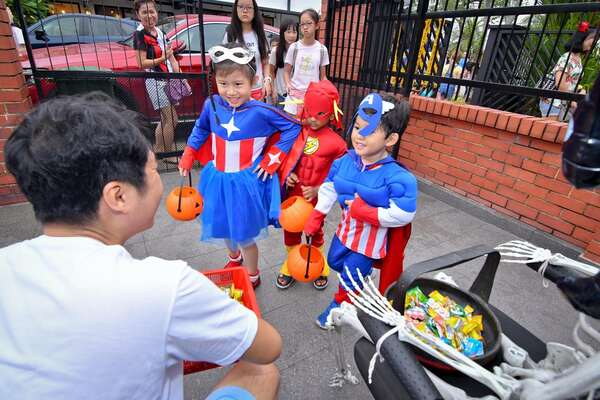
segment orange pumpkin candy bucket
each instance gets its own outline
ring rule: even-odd
[[[301,244],[292,248],[288,254],[287,263],[288,270],[291,276],[295,279],[302,282],[311,282],[320,277],[323,271],[325,263],[324,257],[318,249],[310,244],[311,241],[309,237],[308,244]]]
[[[202,197],[195,188],[192,187],[191,178],[191,173],[188,178],[190,182],[189,186],[183,186],[183,182],[186,177],[181,176],[181,181],[179,187],[174,188],[166,197],[165,205],[168,212],[174,220],[185,221],[189,221],[194,219],[201,214],[203,207],[203,201]]]
[[[309,217],[314,207],[311,203],[306,200],[301,196],[291,196],[282,203],[280,213],[279,222],[283,229],[289,232],[296,232],[294,233],[302,232],[305,224]]]

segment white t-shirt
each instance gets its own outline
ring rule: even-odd
[[[283,97],[287,92],[284,76],[284,68],[277,68],[275,83],[276,83],[277,93]],[[273,47],[273,48],[270,54],[269,60],[269,64],[275,67],[276,65],[276,55],[277,47]],[[284,51],[283,57],[284,63],[285,61],[286,51]]]
[[[42,236],[0,249],[0,399],[38,400],[43,399],[183,399],[183,359],[208,361],[223,365],[230,364],[240,358],[254,341],[257,329],[257,318],[252,312],[231,299],[203,275],[193,270],[184,261],[168,261],[153,257],[136,261],[121,245],[108,246],[91,238]]]
[[[329,65],[330,61],[326,47],[316,40],[314,44],[308,46],[304,45],[301,40],[290,45],[287,52],[285,60],[285,64],[293,65],[293,70],[291,78],[291,85],[294,90],[301,93],[301,96],[297,93],[288,93],[288,96],[302,100],[310,82],[318,82],[320,79],[320,67]],[[297,104],[287,103],[284,108],[285,111],[294,115],[297,113]]]
[[[245,44],[248,49],[254,52],[255,56],[255,61],[257,69],[256,74],[257,79],[255,83],[252,88],[253,90],[263,88],[263,71],[259,48],[258,43],[258,39],[257,34],[253,31],[248,32],[244,32],[243,35]],[[225,34],[223,41],[224,44],[228,43],[227,32]]]
[[[24,45],[25,43],[22,31],[19,27],[13,25],[12,27],[11,25],[13,38],[14,40],[16,45],[19,46]]]

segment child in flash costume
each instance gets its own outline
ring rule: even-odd
[[[290,152],[288,160],[295,162],[291,173],[282,166],[282,171],[287,189],[287,197],[294,196],[301,196],[315,205],[317,204],[317,193],[319,186],[323,183],[334,160],[344,155],[347,150],[345,141],[332,129],[331,125],[341,130],[339,103],[339,93],[333,84],[327,80],[317,82],[310,82],[304,100],[304,105],[301,117],[303,125],[301,134]],[[295,283],[288,270],[286,261],[282,266],[276,281],[276,286],[281,289],[285,289]],[[284,231],[284,242],[288,252],[302,241],[302,233]],[[324,290],[328,284],[329,267],[325,263],[325,267],[320,277],[312,283],[317,290]],[[322,227],[312,236],[312,244],[321,250],[324,244]]]
[[[321,185],[318,195],[318,202],[305,226],[305,234],[312,235],[322,226],[325,217],[337,201],[342,209],[342,216],[328,254],[328,262],[331,268],[339,272],[348,286],[353,287],[348,273],[358,283],[358,270],[364,276],[370,275],[375,262],[379,262],[399,252],[403,253],[406,240],[401,241],[401,248],[388,248],[388,228],[405,227],[411,223],[416,211],[417,185],[415,177],[388,154],[385,144],[381,138],[378,151],[383,154],[381,158],[367,165],[356,151],[351,150],[344,156],[334,162],[325,182]],[[406,126],[408,118],[408,104],[395,101],[392,97],[386,102],[379,94],[373,93],[363,99],[354,118],[352,137],[356,136],[385,135],[386,139],[397,133],[399,139]],[[343,301],[348,301],[347,293],[340,282],[340,287],[333,301],[317,318],[317,325],[324,329],[329,327],[331,310],[340,306]],[[403,120],[381,124],[389,111],[389,118],[400,118]],[[390,131],[389,126],[395,126],[396,132]]]

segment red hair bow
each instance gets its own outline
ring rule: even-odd
[[[587,32],[589,29],[589,22],[585,21],[583,21],[579,24],[578,31],[581,32]]]

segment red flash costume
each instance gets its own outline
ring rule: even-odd
[[[304,105],[301,117],[303,124],[302,132],[293,147],[288,158],[292,160],[298,160],[292,171],[286,170],[285,164],[281,170],[283,175],[282,179],[291,172],[298,176],[298,181],[292,188],[288,188],[287,197],[296,195],[303,196],[302,186],[319,187],[327,176],[333,161],[346,153],[347,149],[345,141],[327,124],[317,130],[312,129],[306,119],[313,118],[321,121],[333,119],[334,126],[341,128],[340,116],[341,112],[337,106],[339,99],[338,91],[330,81],[325,80],[318,82],[311,82],[307,90],[304,101]],[[284,242],[287,248],[300,244],[302,240],[302,233],[296,233],[284,231]],[[318,248],[322,247],[324,243],[322,228],[312,238],[312,244]],[[286,263],[283,263],[280,273],[289,276]],[[328,276],[328,267],[323,272],[323,276]],[[317,202],[317,196],[311,201],[314,206]]]

